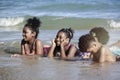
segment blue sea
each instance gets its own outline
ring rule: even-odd
[[[105,26],[115,28],[119,28],[120,26],[120,0],[0,0],[0,30],[8,30],[6,31],[13,30],[21,30],[25,23],[26,19],[30,18],[31,17],[36,16],[42,20],[43,24],[42,30],[43,29],[50,29],[50,27],[53,29],[58,29],[60,28],[55,28],[55,26],[61,27],[55,24],[62,24],[57,22],[60,20],[62,20],[63,25],[60,26],[64,27],[68,25],[72,22],[76,24],[71,24],[72,26],[76,26],[78,27],[74,29],[78,29],[79,25],[83,27],[81,28],[87,27],[89,30],[89,27],[94,26]],[[66,20],[66,18],[69,19],[73,18],[71,22]],[[80,21],[75,23],[76,18],[79,19],[80,19]],[[58,21],[55,23],[53,22]],[[88,25],[85,25],[86,23]],[[49,22],[48,24],[47,21]],[[89,22],[92,21],[94,22]],[[104,25],[99,25],[102,24]],[[51,20],[49,21],[47,20]],[[85,24],[83,24],[84,22]],[[100,22],[102,23],[99,23]],[[81,24],[78,24],[79,23]],[[84,25],[81,25],[82,24]]]

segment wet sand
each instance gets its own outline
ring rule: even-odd
[[[67,61],[56,59],[52,59],[45,57],[41,57],[43,58],[36,56],[27,56],[11,57],[11,55],[10,54],[6,54],[6,56],[4,53],[0,54],[0,80],[119,80],[120,78],[120,71],[119,66],[120,68],[120,62],[112,63],[105,63],[103,64],[93,63],[90,61],[82,61],[78,60],[74,61]]]

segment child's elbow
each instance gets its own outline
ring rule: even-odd
[[[100,59],[99,62],[100,63],[106,62],[105,61],[104,59]]]
[[[102,60],[102,62],[100,59],[99,63],[101,63],[106,62]]]

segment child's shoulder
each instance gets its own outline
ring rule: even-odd
[[[71,49],[78,50],[78,49],[77,45],[73,44],[70,44],[68,48],[69,49]]]
[[[69,44],[69,47],[73,47],[77,48],[77,45],[73,44]]]
[[[42,41],[40,39],[36,39],[36,41]]]
[[[42,45],[42,41],[39,39],[37,39],[36,38],[35,43],[41,43]]]
[[[112,53],[109,48],[108,46],[104,45],[103,46],[101,49],[102,52],[106,54],[108,54]]]
[[[109,47],[106,45],[102,45],[102,50],[109,50]]]

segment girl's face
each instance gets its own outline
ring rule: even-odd
[[[55,42],[56,40],[56,45],[59,46],[60,46],[60,45],[63,41],[67,39],[66,35],[67,34],[63,32],[59,32],[56,37],[56,38]]]
[[[28,27],[24,27],[23,30],[23,38],[25,41],[29,41],[35,36],[31,29]]]

